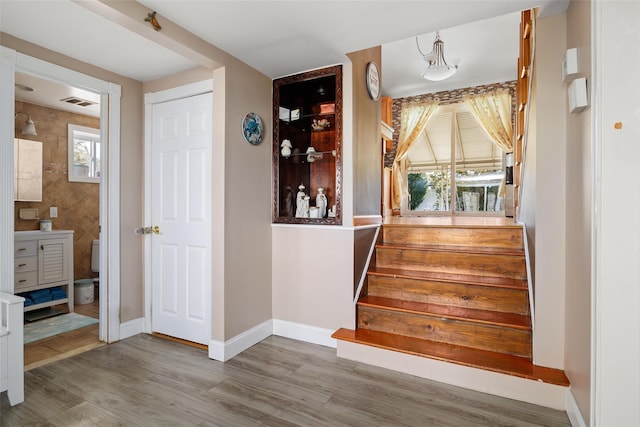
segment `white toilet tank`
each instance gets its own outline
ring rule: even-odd
[[[99,254],[99,240],[93,240],[92,244],[91,259],[91,268],[92,272],[99,272],[100,257]]]

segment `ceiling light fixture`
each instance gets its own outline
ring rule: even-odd
[[[16,113],[14,117],[14,120],[20,114],[24,114],[27,116],[27,120],[26,120],[22,129],[22,135],[28,135],[37,136],[35,125],[29,114],[23,111],[19,111],[21,112]]]
[[[431,81],[442,81],[454,75],[457,70],[458,66],[448,65],[444,57],[444,43],[440,37],[438,32],[436,32],[436,37],[434,42],[432,51],[427,53],[421,51],[418,41],[418,37],[416,37],[416,44],[419,52],[427,63],[428,64],[426,69],[422,75],[423,78]]]

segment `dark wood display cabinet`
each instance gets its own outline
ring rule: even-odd
[[[334,66],[274,80],[273,86],[273,178],[273,223],[328,224],[341,225],[342,96],[342,66]],[[319,189],[324,196],[318,197]],[[323,209],[324,199],[327,205]],[[308,196],[306,200],[301,194]],[[303,184],[303,190],[298,189]]]

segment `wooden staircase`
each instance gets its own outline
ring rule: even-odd
[[[564,386],[569,384],[564,371],[532,365],[532,332],[522,228],[516,225],[485,226],[469,225],[436,226],[423,224],[398,224],[390,223],[383,226],[357,307],[357,330],[340,329],[332,335],[337,339],[377,347]]]

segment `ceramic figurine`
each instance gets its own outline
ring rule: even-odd
[[[286,139],[284,139],[281,144],[282,149],[281,152],[282,157],[283,157],[287,158],[291,156],[291,152],[292,144],[290,140]]]
[[[327,199],[325,194],[324,193],[324,189],[323,187],[319,187],[317,191],[318,191],[318,193],[316,197],[316,208],[317,206],[319,210],[318,217],[320,218],[324,218],[326,214],[327,203]]]
[[[304,218],[308,218],[310,217],[309,208],[309,203],[310,197],[307,195],[305,195],[302,202],[302,217]]]
[[[299,190],[296,197],[296,212],[295,216],[296,218],[300,218],[304,217],[304,198],[307,197],[304,191],[305,187],[302,183],[298,186]],[[307,216],[308,214],[308,203],[307,205]]]

